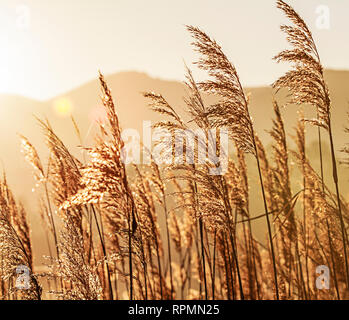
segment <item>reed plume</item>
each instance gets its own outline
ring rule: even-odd
[[[2,281],[8,281],[7,294],[8,297],[19,294],[22,299],[29,300],[41,300],[42,289],[33,271],[32,250],[29,235],[29,229],[25,212],[21,206],[18,206],[7,183],[5,178],[0,183],[0,248],[2,260],[1,263],[1,277]],[[6,293],[3,290],[2,294]]]
[[[57,299],[75,300],[130,299],[142,300],[193,299],[252,299],[348,299],[347,226],[349,222],[349,203],[340,194],[332,133],[331,102],[322,64],[312,34],[304,21],[285,1],[277,0],[278,6],[292,22],[292,26],[282,26],[293,49],[282,51],[274,60],[292,62],[293,68],[273,84],[276,90],[288,89],[291,93],[288,104],[313,105],[317,114],[317,119],[305,119],[301,111],[294,138],[296,149],[289,145],[282,109],[275,99],[272,103],[274,114],[271,127],[266,129],[272,142],[270,146],[256,132],[251,114],[249,96],[245,92],[236,69],[219,44],[200,29],[188,25],[195,49],[200,56],[196,66],[207,72],[208,80],[197,82],[191,69],[185,65],[185,95],[180,106],[175,106],[165,95],[149,92],[143,94],[152,110],[163,117],[151,128],[156,135],[148,151],[143,145],[143,164],[130,162],[128,145],[123,136],[112,93],[103,75],[99,75],[105,119],[98,121],[95,139],[89,146],[83,146],[80,129],[72,116],[72,120],[83,154],[77,157],[56,133],[48,120],[37,119],[45,139],[48,158],[42,162],[36,149],[26,137],[20,136],[24,156],[34,169],[35,190],[40,202],[39,209],[33,208],[43,220],[49,256],[48,272],[34,273],[35,252],[28,217],[29,209],[19,203],[11,190],[5,174],[0,182],[0,294],[3,299],[42,299],[53,293]],[[324,181],[321,131],[329,133],[335,192]],[[315,169],[305,130],[306,122],[317,126],[320,151],[320,174]],[[318,290],[316,267],[323,265],[329,268],[332,286],[327,290]],[[267,239],[261,239],[259,221],[266,221]],[[29,288],[25,289],[20,281],[27,275]],[[259,187],[262,201],[258,203],[255,193]],[[254,212],[263,203],[262,212]],[[50,251],[53,244],[57,253]],[[348,155],[349,147],[342,150]]]
[[[314,40],[312,34],[304,21],[291,6],[282,0],[278,0],[277,5],[292,22],[293,26],[281,26],[281,30],[286,33],[287,39],[293,49],[283,51],[274,58],[278,62],[285,61],[293,64],[293,69],[275,82],[273,86],[277,89],[286,88],[293,94],[290,103],[298,104],[308,104],[314,106],[317,112],[318,118],[307,120],[312,124],[324,129],[328,132],[330,143],[333,179],[336,190],[338,213],[338,217],[340,221],[343,246],[343,252],[345,259],[345,271],[347,280],[347,288],[349,288],[349,268],[347,254],[347,244],[345,226],[340,197],[338,176],[336,158],[334,147],[331,118],[331,101],[328,87],[324,78],[323,69],[318,51]]]
[[[204,82],[199,83],[199,88],[209,94],[217,95],[220,99],[219,103],[212,105],[207,111],[209,119],[212,119],[214,127],[224,127],[229,128],[229,132],[236,145],[245,152],[253,154],[256,158],[260,181],[265,211],[265,215],[268,228],[269,241],[273,263],[274,281],[276,298],[279,298],[276,263],[272,233],[263,181],[257,149],[255,134],[252,120],[250,115],[248,99],[245,94],[243,89],[236,69],[223,52],[220,46],[206,34],[196,27],[188,26],[188,31],[192,34],[196,51],[200,53],[201,57],[197,63],[198,67],[206,71],[212,79]]]

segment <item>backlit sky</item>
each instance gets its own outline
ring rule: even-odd
[[[286,22],[281,12],[275,8],[275,0],[179,0],[173,1],[161,0],[0,0],[0,93],[9,93],[22,95],[42,100],[56,96],[95,78],[99,68],[106,74],[128,70],[143,71],[154,77],[183,80],[183,61],[190,65],[195,57],[190,46],[190,39],[183,25],[191,24],[201,28],[218,41],[237,68],[244,85],[252,86],[270,84],[284,71],[284,67],[279,66],[270,59],[285,46],[284,36],[279,30],[280,23]],[[290,0],[289,2],[305,19],[313,31],[325,67],[340,69],[349,69],[349,43],[348,38],[349,24],[348,20],[349,8],[349,0]],[[317,9],[319,5],[327,5],[330,11],[330,29],[317,29]]]

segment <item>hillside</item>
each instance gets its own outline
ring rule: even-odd
[[[20,151],[20,145],[17,133],[21,133],[29,138],[42,154],[44,159],[48,156],[44,151],[41,131],[33,115],[43,118],[47,117],[58,134],[69,147],[73,148],[79,145],[71,120],[67,117],[58,116],[55,112],[53,107],[56,101],[62,98],[68,99],[73,107],[73,115],[80,128],[82,137],[85,144],[89,144],[93,136],[93,123],[90,118],[96,107],[101,106],[99,83],[96,79],[49,101],[40,102],[17,96],[0,95],[0,112],[1,120],[0,133],[0,160],[5,170],[10,184],[21,201],[31,208],[32,224],[36,225],[38,222],[36,209],[37,199],[32,196],[32,190],[35,184],[31,174],[31,168],[25,161]],[[160,117],[147,109],[147,102],[143,97],[141,93],[145,91],[153,91],[161,94],[174,106],[181,110],[184,104],[182,98],[185,94],[185,86],[179,82],[154,79],[143,73],[133,72],[122,72],[106,77],[116,102],[122,128],[134,128],[141,131],[143,120],[157,121]],[[349,97],[349,71],[339,71],[327,70],[326,75],[332,97],[333,109],[334,137],[338,151],[348,139],[343,132],[343,128],[346,123]],[[270,128],[273,115],[272,100],[272,88],[264,88],[247,88],[246,91],[251,93],[251,112],[257,132],[266,145],[270,140],[267,132]],[[291,106],[283,111],[286,128],[291,134],[297,118],[296,108]],[[316,137],[316,132],[311,128],[307,128],[309,136]],[[281,104],[285,101],[284,97],[277,97]],[[39,234],[34,233],[34,238],[40,239]],[[313,140],[308,138],[309,146]]]
[[[79,143],[74,134],[73,127],[69,118],[57,116],[53,109],[54,102],[63,97],[69,99],[73,106],[73,115],[81,129],[82,135],[87,141],[91,136],[91,115],[96,107],[101,105],[99,85],[97,79],[60,96],[45,102],[40,102],[16,96],[0,95],[0,102],[1,106],[0,113],[1,118],[0,135],[0,158],[13,185],[22,195],[27,194],[27,185],[23,183],[28,175],[28,171],[19,152],[19,142],[16,134],[19,132],[27,136],[41,149],[42,141],[40,130],[33,116],[48,117],[54,127],[68,145],[75,146]],[[122,128],[130,128],[141,129],[143,120],[156,120],[160,118],[147,108],[147,102],[140,93],[146,91],[161,92],[168,101],[179,109],[183,109],[183,102],[182,98],[185,94],[185,87],[179,82],[151,78],[144,73],[130,72],[123,72],[105,77],[106,78],[116,101]],[[346,122],[349,97],[348,87],[349,83],[349,71],[334,71],[330,70],[325,73],[329,86],[333,103],[333,113],[334,132],[337,150],[346,142],[342,129]],[[255,127],[262,139],[267,143],[270,138],[265,130],[269,130],[273,113],[271,101],[272,97],[272,88],[247,88],[246,91],[251,93],[251,113],[254,119]],[[297,116],[295,108],[289,106],[283,113],[287,129],[292,130]]]

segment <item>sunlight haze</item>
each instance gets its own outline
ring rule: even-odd
[[[33,0],[0,0],[0,93],[10,93],[42,100],[54,97],[77,87],[88,81],[96,78],[99,69],[106,74],[131,70],[145,72],[151,76],[166,79],[183,80],[184,60],[189,66],[195,59],[190,44],[191,40],[185,28],[186,23],[200,27],[219,42],[240,73],[244,85],[249,86],[270,85],[286,68],[277,65],[271,58],[285,46],[284,36],[279,30],[279,25],[285,21],[281,13],[276,9],[274,0],[220,1],[168,1],[152,0],[148,1],[94,0],[55,1]],[[349,69],[349,48],[346,23],[349,10],[349,2],[341,0],[308,0],[294,0],[289,2],[300,11],[312,30],[326,68]],[[316,25],[317,15],[316,11],[320,5],[327,5],[330,11],[330,29],[319,30]]]

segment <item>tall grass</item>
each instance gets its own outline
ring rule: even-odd
[[[162,94],[151,92],[144,93],[151,109],[163,116],[163,120],[153,124],[153,129],[170,132],[171,139],[160,139],[155,146],[169,163],[159,163],[156,156],[146,149],[149,164],[124,164],[124,143],[113,95],[103,75],[99,76],[103,105],[107,115],[106,120],[99,122],[95,142],[90,146],[82,146],[86,155],[80,159],[60,139],[48,121],[38,119],[49,153],[48,161],[41,161],[37,151],[27,138],[20,136],[25,157],[33,166],[41,208],[40,213],[50,254],[46,271],[36,271],[26,211],[11,192],[5,176],[0,183],[0,290],[2,299],[131,299],[151,300],[162,299],[305,299],[348,299],[347,225],[349,205],[340,194],[336,157],[333,140],[331,116],[331,102],[318,52],[312,35],[305,22],[286,2],[278,0],[277,5],[292,22],[292,26],[282,26],[293,49],[283,51],[274,59],[293,63],[293,69],[275,82],[276,96],[272,104],[275,113],[272,128],[266,128],[272,139],[271,148],[265,146],[257,134],[250,114],[249,100],[236,69],[217,42],[197,27],[187,27],[194,40],[193,45],[200,56],[196,65],[208,73],[207,81],[196,82],[190,69],[186,68],[186,95],[183,108],[173,107]],[[324,182],[322,152],[318,159],[310,159],[307,153],[305,127],[307,123],[317,126],[329,134],[335,192]],[[277,102],[277,91],[286,89],[290,90],[291,104],[315,106],[317,119],[304,119],[302,108],[295,133],[286,131],[283,110]],[[316,288],[316,266],[326,265],[330,269],[331,285],[329,291]],[[26,267],[29,272],[29,289],[19,288],[16,284],[19,276],[16,272],[18,266]],[[229,132],[230,145],[234,147],[234,153],[220,148],[220,135],[226,128]],[[266,241],[256,236],[256,221],[265,220]],[[250,201],[260,201],[264,212],[253,212]],[[219,171],[225,159],[218,157],[224,153],[227,157],[227,172]],[[255,188],[249,189],[256,177],[261,191],[255,195]],[[178,153],[173,147],[181,141],[184,153]],[[288,139],[289,134],[294,135],[295,149],[291,148]],[[313,167],[320,159],[321,165],[320,174]],[[74,130],[80,135],[77,123],[73,120]],[[183,134],[184,130],[190,136],[192,143]],[[290,170],[294,162],[298,170]]]

